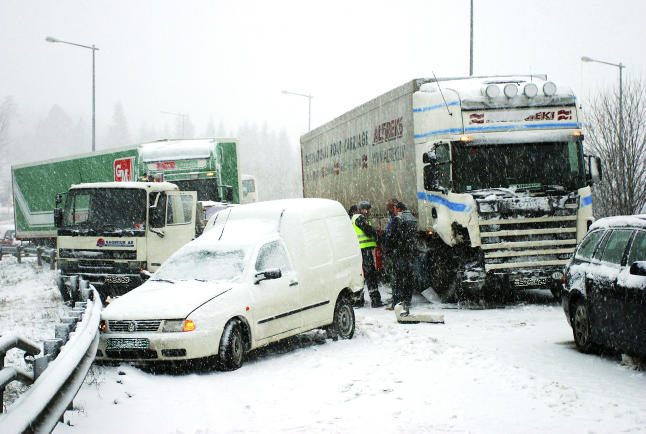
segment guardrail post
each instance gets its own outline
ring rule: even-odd
[[[62,339],[51,339],[43,341],[43,350],[44,354],[48,357],[50,361],[56,358],[64,342]]]
[[[56,268],[56,249],[52,249],[50,252],[50,268],[51,270],[55,270]]]
[[[71,299],[72,301],[76,301],[80,299],[79,296],[79,281],[80,279],[78,275],[77,275],[70,277],[70,286],[69,284]]]
[[[34,380],[35,380],[44,372],[48,365],[49,361],[49,356],[45,355],[34,359],[33,366],[33,370]]]
[[[21,263],[22,255],[22,246],[17,246],[16,249],[16,253],[15,251],[14,255],[17,259],[18,263]]]
[[[43,264],[42,254],[43,252],[43,248],[39,246],[36,251],[37,253],[37,264],[40,266],[44,265]]]

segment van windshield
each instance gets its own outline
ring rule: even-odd
[[[251,248],[246,246],[217,246],[206,248],[202,246],[198,249],[180,250],[162,265],[155,273],[152,280],[185,281],[189,280],[208,281],[231,281],[239,279],[244,271]]]

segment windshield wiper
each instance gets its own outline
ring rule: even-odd
[[[158,281],[165,282],[173,284],[175,284],[175,281],[172,281],[172,280],[156,278],[157,279],[151,279],[151,281]]]

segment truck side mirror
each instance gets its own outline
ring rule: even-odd
[[[60,194],[56,194],[55,198],[55,202],[57,206],[58,205],[62,203],[62,195]]]
[[[60,227],[62,226],[63,218],[63,210],[60,208],[54,208],[54,223],[55,227]]]
[[[629,272],[631,275],[642,276],[646,276],[646,261],[637,261],[631,264]]]
[[[424,166],[423,171],[424,171],[423,175],[424,189],[429,191],[440,190],[438,172],[438,166],[436,160],[435,163],[428,164]]]
[[[602,171],[601,160],[599,156],[594,156],[590,158],[590,173],[592,182],[596,183],[601,182],[602,178]]]
[[[225,190],[225,200],[228,202],[232,202],[233,200],[233,187],[231,186],[224,186]]]
[[[437,157],[434,151],[424,152],[422,159],[424,164],[437,164]]]

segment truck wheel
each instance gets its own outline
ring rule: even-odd
[[[244,353],[245,345],[242,332],[242,328],[237,320],[233,320],[228,322],[224,329],[219,346],[219,349],[217,357],[217,366],[219,370],[229,371],[236,370],[242,366],[244,359]]]
[[[574,303],[572,324],[573,334],[576,346],[578,350],[584,353],[592,352],[593,346],[591,339],[591,333],[587,305],[583,299],[579,298]]]
[[[346,296],[342,295],[337,300],[334,311],[333,322],[327,329],[327,336],[335,340],[339,337],[343,339],[352,339],[355,329],[355,316],[350,299]]]

